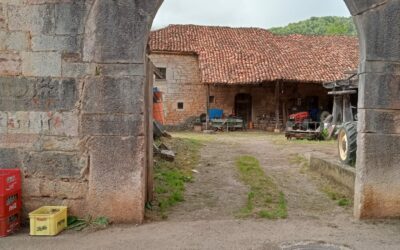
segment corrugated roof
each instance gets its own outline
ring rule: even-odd
[[[254,84],[279,80],[309,82],[322,82],[338,80],[346,78],[343,72],[356,69],[358,65],[358,38],[343,36],[319,36],[291,35],[287,36],[275,35],[264,29],[256,28],[236,28],[189,25],[171,25],[165,28],[151,32],[149,43],[151,53],[193,53],[198,55],[202,80],[205,84]]]

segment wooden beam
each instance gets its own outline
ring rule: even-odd
[[[279,124],[280,112],[280,83],[278,80],[275,85],[275,107],[276,123],[275,132],[279,132],[277,131],[280,130]]]
[[[145,120],[146,146],[146,191],[146,202],[152,202],[154,199],[154,171],[153,148],[153,90],[154,78],[153,73],[156,68],[149,58],[146,56],[146,75],[145,98],[146,107]]]

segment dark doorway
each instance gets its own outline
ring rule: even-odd
[[[237,94],[235,98],[235,115],[240,117],[245,120],[245,124],[252,120],[252,98],[250,94]]]

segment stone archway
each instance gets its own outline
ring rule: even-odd
[[[151,25],[162,0],[81,0],[75,1],[53,0],[51,1],[0,1],[0,167],[21,167],[24,172],[25,203],[28,210],[39,205],[53,203],[69,205],[74,214],[106,215],[118,222],[142,222],[144,214],[146,167],[146,139],[145,64],[145,50]],[[397,150],[400,146],[400,67],[400,14],[400,2],[396,0],[345,0],[357,24],[361,45],[360,127],[355,203],[355,215],[359,218],[395,217],[400,215],[400,155]]]

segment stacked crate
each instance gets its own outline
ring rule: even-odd
[[[22,203],[21,198],[21,175],[19,169],[0,169],[0,237],[4,237],[14,232],[19,228],[20,224],[20,219]]]

